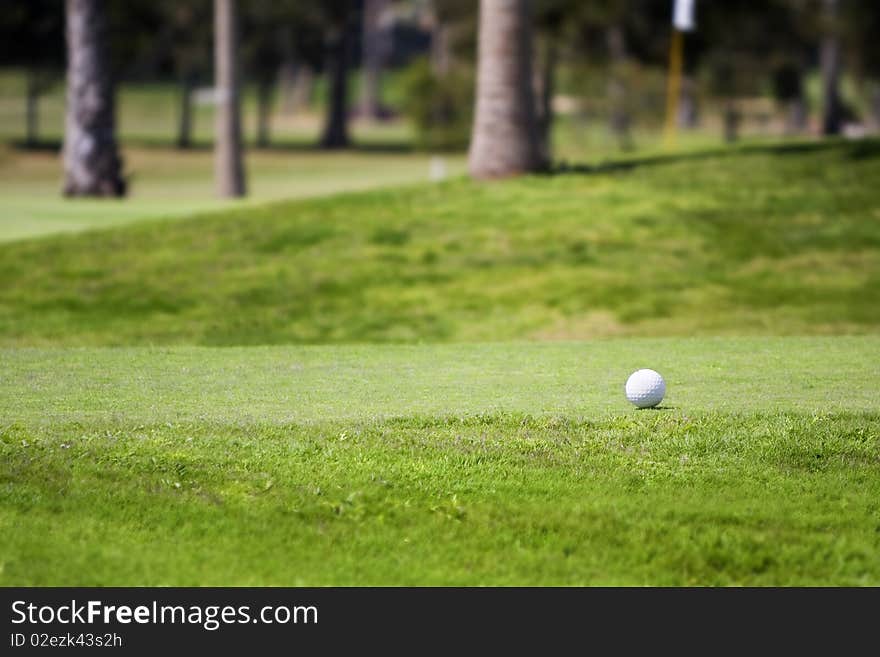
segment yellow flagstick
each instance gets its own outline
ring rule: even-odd
[[[668,149],[676,146],[677,129],[683,64],[683,34],[679,29],[673,28],[670,48],[669,69],[667,83],[666,116],[664,131],[664,144]]]
[[[674,0],[672,21],[673,27],[670,49],[670,56],[667,86],[666,119],[664,130],[664,143],[667,148],[674,147],[676,143],[680,97],[682,82],[684,32],[695,30],[695,8],[696,0]]]

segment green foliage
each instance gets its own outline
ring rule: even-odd
[[[531,177],[482,186],[465,180],[231,210],[185,221],[144,223],[120,229],[0,245],[0,343],[7,345],[196,344],[208,345],[586,338],[611,335],[770,334],[871,333],[880,326],[880,197],[873,181],[880,175],[880,144],[872,141],[757,147],[617,162],[600,171]]]
[[[880,416],[876,413],[875,337],[794,339],[617,341],[553,344],[191,349],[14,350],[0,353],[0,585],[879,585]],[[621,385],[630,367],[654,364],[668,376],[669,398],[661,410],[635,411],[623,400]]]
[[[52,70],[56,72],[64,66],[64,4],[56,0],[29,0],[25,2],[6,3],[0,22],[0,62],[7,67],[11,64],[23,66],[32,70]]]
[[[443,76],[433,71],[427,59],[419,58],[412,63],[403,74],[402,84],[404,91],[403,110],[415,126],[417,143],[420,148],[433,151],[458,150],[465,148],[469,142],[474,100],[474,79],[472,70],[468,67],[453,67]]]
[[[802,70],[796,63],[786,62],[777,67],[773,75],[773,94],[775,99],[779,102],[786,102],[802,98],[804,94]]]
[[[613,109],[625,110],[631,120],[633,128],[650,132],[635,141],[642,147],[645,141],[654,140],[661,130],[665,114],[666,70],[658,67],[648,68],[631,59],[611,67],[589,62],[560,66],[557,75],[557,85],[560,91],[576,99],[576,107],[569,116],[557,115],[554,120],[558,124],[568,120],[580,125],[580,131],[587,130],[588,125],[598,124],[606,131]],[[612,99],[608,92],[609,74],[613,69],[616,81],[626,90],[622,98],[616,100],[617,104],[613,106]],[[564,152],[566,148],[571,146],[571,139],[569,135],[566,139],[557,139],[556,150]],[[609,148],[605,145],[594,143],[591,148],[584,148],[585,152]]]

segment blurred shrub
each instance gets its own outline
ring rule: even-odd
[[[570,113],[577,121],[590,121],[609,122],[613,111],[609,66],[604,63],[568,62],[558,68],[557,101],[561,97],[572,101],[569,107],[561,107],[556,103],[556,117]],[[623,93],[616,98],[617,109],[627,113],[633,126],[652,129],[662,125],[665,114],[666,72],[664,68],[643,66],[637,62],[630,60],[623,64],[614,67],[615,80],[622,86]]]
[[[711,94],[717,97],[726,98],[764,95],[766,90],[767,72],[767,67],[765,62],[747,52],[730,50],[720,50],[710,53],[706,56],[703,69],[708,89]]]
[[[783,103],[803,98],[803,93],[802,74],[800,68],[795,63],[789,62],[784,62],[774,70],[772,82],[774,99]]]
[[[474,100],[474,76],[469,67],[454,67],[442,76],[435,73],[426,58],[418,58],[403,73],[402,85],[404,90],[403,111],[415,125],[417,146],[427,150],[458,150],[466,148],[469,142]]]

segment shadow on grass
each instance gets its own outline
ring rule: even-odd
[[[630,171],[641,167],[661,165],[746,154],[767,154],[777,156],[798,155],[839,148],[847,158],[854,159],[867,159],[880,156],[880,138],[872,138],[856,141],[852,141],[839,138],[828,138],[815,141],[800,141],[792,143],[755,144],[726,146],[690,152],[662,154],[640,157],[629,157],[592,164],[561,164],[553,167],[546,173],[550,175],[563,174],[595,174]]]
[[[248,146],[249,149],[267,152],[297,152],[301,153],[316,152],[320,153],[337,152],[358,152],[363,153],[392,154],[411,153],[416,151],[415,146],[404,142],[353,142],[346,147],[325,148],[314,142],[307,142],[281,141],[264,146]]]
[[[623,156],[619,159],[612,159],[594,164],[578,163],[571,164],[564,162],[552,166],[543,174],[548,175],[583,174],[587,175],[630,171],[642,167],[655,166],[746,154],[767,154],[777,156],[799,155],[826,150],[840,149],[844,157],[854,160],[861,160],[880,157],[880,138],[872,137],[855,141],[842,138],[829,138],[812,141],[798,141],[790,143],[753,144],[725,146],[680,153],[659,154],[644,156]],[[353,142],[345,147],[327,149],[312,140],[279,140],[264,146],[249,143],[245,145],[246,152],[284,153],[320,153],[343,152],[371,154],[402,154],[418,152],[415,144],[399,141]],[[122,139],[121,145],[146,149],[167,150],[183,153],[211,152],[214,144],[210,141],[196,141],[185,147],[163,139],[144,137]],[[6,143],[17,151],[59,154],[63,143],[59,140],[44,140],[34,143],[18,140],[11,140]]]
[[[848,158],[857,160],[868,159],[880,156],[880,139],[871,139],[853,143],[848,155]]]
[[[29,142],[22,140],[13,140],[6,143],[15,150],[39,153],[46,153],[55,154],[60,153],[63,143],[59,140],[41,140],[37,142]]]

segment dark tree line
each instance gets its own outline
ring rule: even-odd
[[[291,110],[308,101],[318,71],[326,80],[325,120],[318,144],[325,148],[346,148],[351,142],[348,125],[353,105],[363,117],[378,119],[384,114],[381,96],[382,71],[391,58],[389,19],[396,13],[414,16],[428,35],[430,84],[415,87],[431,95],[422,114],[427,125],[472,118],[469,165],[475,177],[493,177],[545,168],[552,159],[553,102],[561,62],[601,62],[607,72],[605,97],[611,129],[623,147],[631,146],[632,108],[630,73],[634,66],[664,68],[670,39],[671,0],[336,0],[128,0],[124,3],[96,0],[16,0],[7,6],[0,25],[0,62],[22,66],[26,72],[26,145],[39,144],[39,98],[60,79],[59,68],[67,66],[67,98],[64,152],[66,194],[122,195],[126,189],[115,134],[114,79],[172,75],[179,83],[177,147],[193,146],[193,91],[200,85],[216,86],[216,130],[218,194],[239,196],[245,189],[239,102],[242,76],[256,84],[257,145],[268,146],[272,138],[272,108],[279,93],[282,107]],[[680,123],[691,126],[698,120],[700,88],[723,100],[725,133],[730,141],[737,137],[741,111],[738,99],[769,88],[787,114],[787,133],[804,132],[809,115],[805,79],[810,70],[819,72],[821,83],[820,127],[823,135],[839,134],[853,113],[839,91],[844,72],[870,95],[875,124],[880,125],[880,4],[842,0],[727,0],[698,4],[698,30],[686,38]],[[359,100],[349,98],[349,77],[357,64],[362,66],[363,82]],[[472,71],[473,96],[452,91],[451,81],[469,79],[458,70]]]

